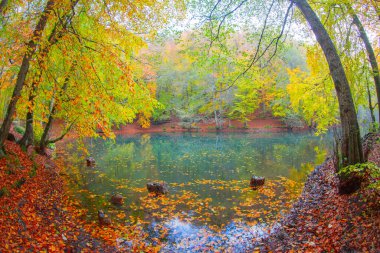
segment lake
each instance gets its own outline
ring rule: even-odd
[[[114,141],[99,139],[86,140],[84,145],[96,162],[95,168],[87,168],[85,161],[86,156],[82,150],[82,146],[74,142],[67,144],[65,158],[76,198],[80,199],[83,205],[90,210],[89,219],[96,219],[96,211],[103,208],[114,221],[128,224],[140,222],[149,235],[147,241],[157,238],[164,238],[166,245],[162,251],[201,251],[212,244],[213,248],[230,248],[235,252],[244,251],[251,245],[253,238],[265,236],[269,228],[274,225],[279,218],[291,208],[292,204],[299,196],[308,173],[325,159],[329,145],[325,139],[310,134],[276,133],[250,134],[246,133],[191,133],[169,134],[162,133],[127,136],[118,136]],[[169,195],[161,197],[155,197],[148,194],[146,184],[154,181],[166,182],[169,186]],[[256,190],[250,189],[249,182],[252,175],[264,176],[266,181],[264,186]],[[125,203],[121,206],[111,205],[109,200],[114,193],[121,193],[125,198]]]

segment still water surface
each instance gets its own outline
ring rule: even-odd
[[[299,195],[308,173],[325,158],[328,145],[324,138],[306,134],[277,133],[256,134],[234,133],[229,134],[206,133],[147,134],[128,136],[118,136],[115,141],[88,140],[85,145],[90,155],[96,159],[96,168],[86,168],[83,152],[78,151],[78,145],[74,142],[66,146],[68,165],[76,195],[94,216],[97,209],[103,209],[115,220],[126,223],[141,222],[152,237],[161,237],[160,232],[164,227],[166,244],[163,251],[173,251],[184,250],[192,252],[213,242],[215,247],[232,248],[235,252],[246,250],[253,237],[265,236],[267,229],[288,210]],[[154,181],[166,181],[171,189],[168,196],[157,198],[148,195],[145,184]],[[249,186],[249,180],[252,175],[265,176],[266,185],[258,190],[252,190]],[[109,200],[113,193],[121,193],[125,198],[125,202],[120,208],[110,204]]]

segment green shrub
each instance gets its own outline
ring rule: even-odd
[[[26,181],[26,179],[24,178],[22,178],[18,180],[13,184],[14,189],[15,188],[20,188]]]
[[[55,143],[50,143],[46,146],[50,149],[55,150],[56,148],[56,147]]]
[[[9,193],[8,189],[5,187],[4,187],[0,189],[0,197],[5,196],[3,195],[8,195]]]
[[[300,116],[292,113],[290,113],[283,117],[282,120],[288,128],[302,128],[304,126],[304,122]]]
[[[4,172],[8,175],[14,175],[15,174],[15,170],[13,168],[9,168]]]
[[[35,169],[33,169],[28,172],[30,173],[28,173],[30,178],[32,178],[36,176],[36,174],[37,174]]]
[[[16,132],[23,135],[25,132],[25,128],[20,126],[15,126],[14,128],[15,132]]]
[[[377,189],[375,190],[380,190],[380,168],[375,164],[371,162],[366,162],[368,163],[359,163],[354,165],[350,165],[343,168],[338,172],[338,175],[343,178],[348,178],[352,176],[356,176],[365,179],[367,179],[369,182],[368,188]]]
[[[163,108],[157,108],[159,109],[155,109],[152,116],[152,123],[155,124],[160,124],[165,123],[170,121],[171,117],[171,115],[169,111],[167,111]]]

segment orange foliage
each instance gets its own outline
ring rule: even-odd
[[[100,250],[104,252],[116,252],[117,239],[122,237],[134,242],[133,251],[158,252],[159,246],[147,248],[148,246],[142,243],[138,243],[145,235],[133,225],[129,226],[115,224],[108,227],[100,227],[97,221],[86,221],[87,210],[81,208],[79,203],[68,196],[69,190],[66,185],[64,178],[60,173],[60,163],[56,164],[44,157],[36,155],[31,160],[16,143],[6,142],[7,157],[0,160],[0,208],[0,252],[23,252],[27,251],[38,252],[70,252],[79,249],[83,252],[92,252]]]

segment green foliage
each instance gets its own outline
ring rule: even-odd
[[[152,115],[153,124],[157,124],[165,122],[170,120],[171,118],[170,113],[164,109],[162,109],[156,108],[158,109],[155,109]]]
[[[26,181],[26,179],[24,178],[22,178],[18,180],[13,184],[14,189],[15,188],[20,188]]]
[[[380,190],[380,169],[376,164],[369,162],[365,163],[361,163],[353,165],[350,165],[343,168],[338,172],[338,175],[344,178],[348,178],[352,176],[357,176],[364,179],[368,179],[370,183],[367,188],[372,188],[378,190]]]
[[[257,85],[257,82],[251,81],[251,82],[247,81],[243,82],[240,82],[238,86],[237,85],[237,90],[235,94],[234,104],[232,106],[230,113],[228,114],[229,118],[233,119],[237,119],[242,122],[245,123],[249,121],[248,115],[249,117],[259,106],[259,97]]]
[[[14,168],[9,168],[4,172],[8,175],[11,175],[16,174]]]
[[[286,126],[292,129],[293,128],[300,128],[304,126],[304,123],[301,117],[301,116],[298,115],[292,112],[288,112],[282,119]]]
[[[55,143],[50,143],[46,146],[50,149],[55,150],[56,148],[56,147]]]
[[[15,126],[14,129],[17,133],[22,134],[26,133],[25,132],[25,128],[21,126]]]
[[[36,167],[33,167],[29,172],[28,174],[30,178],[32,178],[36,176],[37,172],[37,171]]]
[[[339,117],[338,102],[335,94],[333,82],[326,62],[320,48],[316,47],[309,47],[307,53],[307,63],[310,70],[309,72],[305,72],[298,68],[292,69],[288,69],[289,79],[289,83],[287,86],[287,92],[290,98],[290,104],[294,112],[301,117],[310,125],[316,124],[317,128],[317,134],[326,132],[329,127],[338,123],[339,121]]]
[[[0,197],[9,195],[9,191],[6,187],[2,187],[0,190]]]
[[[189,130],[194,129],[199,129],[199,128],[196,124],[195,122],[180,122],[179,125],[181,128]]]
[[[33,159],[33,165],[32,169],[28,172],[29,177],[31,178],[36,176],[37,175],[38,165]]]
[[[34,124],[33,129],[34,143],[39,143],[43,134],[43,130],[44,130],[40,124]]]

